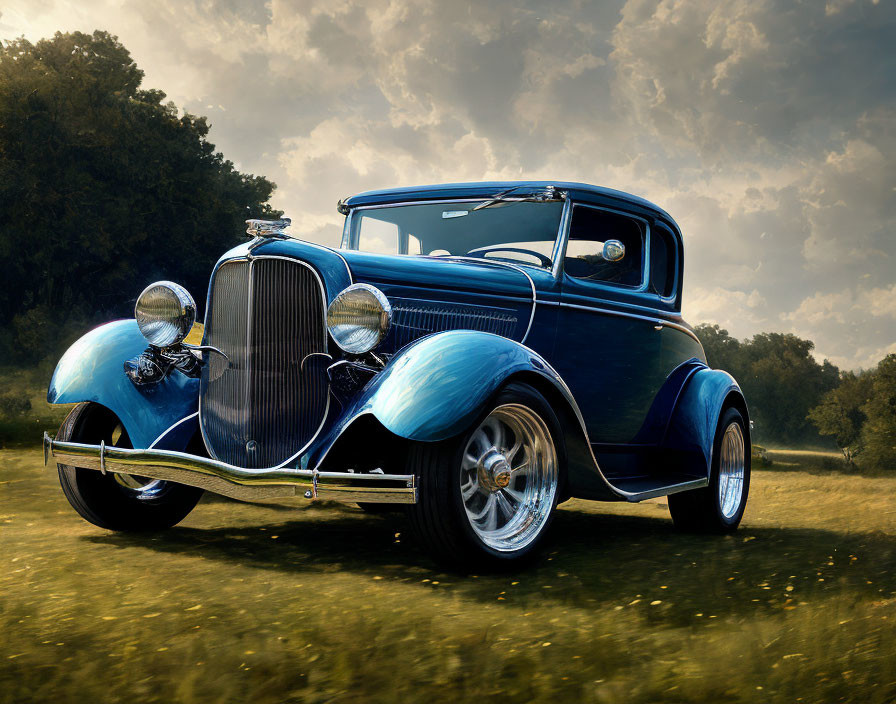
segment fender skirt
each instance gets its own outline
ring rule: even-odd
[[[58,363],[49,386],[47,399],[50,404],[67,404],[92,401],[108,408],[121,420],[134,448],[144,449],[152,447],[180,451],[186,447],[197,426],[199,379],[190,379],[175,369],[163,381],[141,387],[134,385],[124,373],[123,363],[141,353],[149,346],[134,320],[119,320],[95,328],[76,341],[66,352]]]

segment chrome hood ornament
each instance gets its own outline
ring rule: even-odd
[[[253,237],[258,238],[274,237],[275,238],[285,238],[290,236],[283,231],[291,225],[291,219],[286,217],[276,220],[252,219],[246,220],[247,228],[246,232]]]

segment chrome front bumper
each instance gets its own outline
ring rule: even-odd
[[[417,502],[415,476],[371,473],[331,472],[296,469],[244,469],[215,460],[179,452],[160,450],[132,449],[58,441],[45,434],[43,439],[45,464],[52,459],[59,464],[109,473],[130,474],[184,484],[245,501],[253,501],[298,496],[310,499],[321,499],[351,502],[413,504]]]

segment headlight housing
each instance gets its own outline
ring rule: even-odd
[[[340,292],[329,306],[327,313],[327,327],[332,338],[341,349],[351,354],[363,354],[375,348],[383,339],[387,333],[391,324],[392,312],[391,306],[385,295],[376,287],[366,284],[354,284]]]
[[[164,348],[180,343],[188,334],[196,319],[196,306],[192,297],[186,289],[175,283],[168,281],[158,281],[145,288],[138,298],[135,307],[135,316],[139,329],[151,345]]]

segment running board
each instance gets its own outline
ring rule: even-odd
[[[661,477],[615,478],[607,477],[608,483],[623,494],[628,502],[637,502],[681,492],[706,487],[709,483],[707,478]]]

